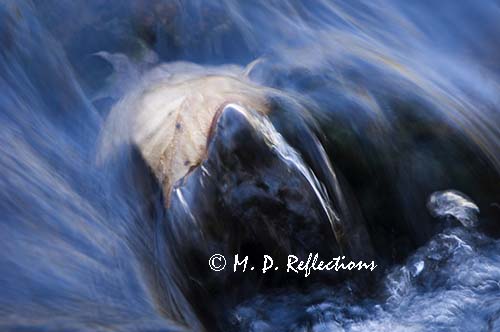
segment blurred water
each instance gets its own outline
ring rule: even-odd
[[[498,253],[499,241],[490,239],[474,231],[470,232],[462,229],[449,229],[435,237],[425,246],[409,257],[404,265],[394,267],[381,281],[379,285],[380,292],[374,297],[360,299],[353,285],[348,284],[335,288],[322,287],[312,290],[307,295],[284,291],[274,294],[260,296],[238,307],[233,314],[233,323],[244,331],[497,331],[500,327],[500,300],[499,270],[500,257]]]
[[[204,65],[234,64],[244,66],[257,59],[248,74],[255,84],[282,90],[306,105],[318,122],[324,146],[335,167],[348,200],[360,208],[355,210],[365,221],[384,272],[370,295],[353,281],[339,286],[316,285],[307,291],[291,289],[252,298],[229,313],[224,328],[245,331],[389,331],[500,331],[500,262],[498,237],[500,233],[500,107],[499,65],[500,5],[495,1],[431,1],[409,2],[385,1],[182,1],[166,0],[132,1],[79,0],[63,2],[51,0],[29,1],[4,0],[0,5],[0,210],[0,326],[2,330],[118,330],[157,331],[183,329],[202,330],[201,323],[177,284],[184,276],[168,263],[175,253],[164,247],[157,231],[164,212],[147,198],[161,195],[142,160],[132,146],[125,146],[104,165],[97,163],[98,138],[110,108],[154,66],[168,61],[189,61]],[[481,211],[478,229],[447,228],[426,211],[426,202],[433,192],[452,188],[467,194]]]

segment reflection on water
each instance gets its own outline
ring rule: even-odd
[[[183,292],[190,279],[175,262],[177,252],[163,241],[158,230],[164,216],[161,193],[148,167],[134,146],[126,142],[104,164],[96,162],[104,124],[112,107],[132,88],[164,62],[189,61],[208,67],[226,65],[246,67],[246,73],[255,85],[279,90],[308,109],[317,124],[315,130],[334,167],[350,214],[365,225],[379,264],[385,268],[372,286],[352,279],[338,285],[315,284],[300,290],[293,287],[266,291],[218,315],[217,328],[246,331],[357,331],[500,330],[500,262],[498,237],[500,233],[500,134],[498,44],[496,36],[500,35],[500,6],[494,1],[431,1],[409,2],[385,1],[189,1],[163,0],[137,1],[24,1],[4,0],[0,5],[0,209],[2,217],[0,225],[0,329],[55,330],[202,330],[207,321],[192,307],[193,300]],[[283,118],[269,118],[279,132],[288,124]],[[114,132],[128,136],[129,123],[120,123]],[[425,208],[438,201],[431,214]],[[468,211],[455,208],[458,200]]]

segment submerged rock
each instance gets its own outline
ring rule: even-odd
[[[332,167],[317,137],[309,127],[303,106],[292,98],[277,90],[256,85],[246,76],[256,63],[251,64],[246,68],[235,66],[205,67],[187,63],[171,63],[156,68],[144,76],[137,88],[127,94],[111,111],[103,134],[101,157],[108,158],[120,143],[133,141],[154,173],[163,190],[165,207],[170,209],[174,200],[181,202],[185,216],[195,215],[198,210],[213,210],[220,215],[224,210],[226,214],[242,213],[235,218],[241,221],[251,215],[258,220],[269,211],[278,215],[280,210],[287,218],[298,213],[303,221],[296,224],[289,220],[280,226],[276,216],[272,229],[262,232],[253,231],[256,238],[277,234],[274,246],[293,240],[303,248],[336,247],[344,254],[352,254],[359,258],[371,249],[360,220],[352,220]],[[311,234],[307,241],[301,236],[289,239],[286,230],[315,219],[318,215],[330,231],[320,231],[316,237],[332,237],[327,241],[313,240],[316,227],[304,226],[304,231]],[[209,219],[212,214],[205,211],[197,228],[204,233],[204,227],[212,227],[222,222]],[[202,182],[214,174],[219,177],[210,189]],[[202,197],[213,191],[218,191],[220,198],[209,197],[210,203],[204,202]],[[203,183],[200,188],[186,190],[189,184],[198,181]],[[220,230],[219,237],[228,233],[228,228]],[[230,185],[238,186],[239,190],[231,192]],[[274,201],[279,202],[280,208],[273,205]],[[276,129],[273,121],[279,122]],[[247,222],[258,225],[258,221]]]
[[[351,218],[332,167],[320,142],[308,123],[304,109],[298,102],[278,91],[256,85],[246,78],[245,69],[238,67],[207,68],[184,63],[159,67],[151,72],[137,90],[130,93],[111,111],[103,140],[103,156],[108,156],[120,137],[133,142],[139,149],[163,189],[167,218],[161,226],[164,245],[172,254],[168,261],[172,268],[181,270],[178,283],[184,293],[201,315],[210,315],[206,310],[213,302],[230,304],[246,297],[262,287],[280,287],[285,281],[303,283],[314,278],[306,279],[286,272],[287,256],[294,255],[303,261],[316,252],[324,260],[343,255],[349,259],[360,260],[371,255],[371,245],[361,220]],[[215,272],[209,269],[208,260],[213,254],[223,254],[228,261],[225,271]],[[249,256],[248,271],[234,274],[233,268],[235,253],[241,258]],[[264,276],[262,271],[263,255],[270,255],[281,271],[270,271]],[[340,281],[346,274],[325,271],[316,273],[317,278]],[[182,276],[197,281],[187,283]],[[212,317],[206,317],[205,321],[212,322]]]

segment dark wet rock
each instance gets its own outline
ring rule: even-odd
[[[186,288],[189,298],[199,299],[194,305],[203,307],[206,315],[206,301],[212,304],[215,298],[228,305],[234,304],[260,290],[278,287],[284,284],[309,284],[314,280],[341,281],[347,274],[340,272],[318,272],[308,278],[285,272],[288,254],[293,254],[306,261],[309,253],[317,253],[325,260],[329,260],[352,248],[342,246],[350,243],[349,233],[345,234],[345,242],[338,241],[332,225],[334,214],[318,194],[319,184],[311,183],[301,167],[307,167],[297,153],[288,145],[265,117],[247,111],[239,107],[228,105],[218,119],[216,128],[211,136],[206,159],[174,187],[168,211],[169,219],[163,226],[167,244],[175,249],[177,262],[184,272],[196,281]],[[225,270],[220,272],[211,272],[207,260],[215,253],[224,255],[228,261]],[[239,254],[240,259],[249,255],[248,271],[233,273],[234,254]],[[270,255],[280,270],[262,274],[263,255]],[[360,252],[369,252],[369,243],[364,243],[365,248],[358,248]]]

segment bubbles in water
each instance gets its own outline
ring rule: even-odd
[[[326,287],[318,287],[306,293],[299,293],[292,290],[266,296],[260,296],[239,306],[233,314],[238,317],[238,327],[243,331],[252,331],[253,321],[271,326],[273,331],[463,331],[496,331],[500,309],[500,263],[500,241],[489,238],[475,231],[461,228],[453,228],[435,236],[432,240],[408,258],[405,264],[395,267],[377,284],[384,294],[371,298],[360,298],[350,289],[353,285],[348,283],[334,288]]]

